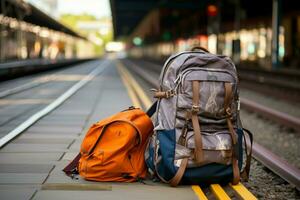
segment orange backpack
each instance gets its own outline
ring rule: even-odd
[[[147,170],[144,159],[144,154],[148,139],[153,130],[153,125],[150,117],[152,114],[148,110],[147,114],[141,110],[133,107],[130,108],[96,123],[89,129],[81,145],[80,154],[63,170],[67,175],[72,176],[77,173],[87,180],[100,181],[134,182],[134,181],[145,178]]]

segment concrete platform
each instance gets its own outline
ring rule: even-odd
[[[172,188],[165,184],[146,181],[146,184],[140,183],[102,183],[83,180],[79,177],[78,179],[71,179],[64,174],[62,170],[68,163],[78,153],[82,139],[87,129],[94,123],[108,116],[131,106],[132,102],[121,79],[114,62],[105,68],[104,72],[92,80],[75,94],[54,111],[40,120],[35,124],[10,143],[0,150],[0,199],[20,199],[24,200],[35,199],[71,199],[75,200],[80,199],[110,199],[114,200],[125,199],[161,200],[166,199],[183,199],[192,200],[198,198],[190,186],[181,186],[177,188]],[[86,191],[66,189],[69,184],[77,184],[98,185],[103,190],[95,191]],[[49,186],[57,185],[57,190]]]

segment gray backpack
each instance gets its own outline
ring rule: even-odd
[[[239,119],[239,109],[238,80],[236,68],[230,59],[225,56],[215,55],[208,52],[201,48],[197,48],[196,51],[188,51],[180,53],[170,57],[165,63],[160,76],[159,82],[160,86],[158,90],[154,92],[154,97],[158,98],[156,106],[155,130],[149,142],[148,148],[145,153],[146,162],[150,172],[161,180],[175,186],[180,182],[183,184],[195,184],[206,185],[206,184],[231,182],[236,185],[240,180],[240,174],[242,174],[247,178],[250,170],[251,148],[247,152],[247,160],[244,172],[241,172],[243,161],[243,149],[242,140],[246,141],[244,133],[249,133],[250,142],[252,147],[252,134],[247,130],[244,132]]]

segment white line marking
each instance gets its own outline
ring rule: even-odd
[[[80,81],[74,85],[72,87],[59,97],[53,102],[43,109],[39,111],[33,115],[17,127],[6,135],[0,139],[0,147],[1,149],[4,145],[17,136],[32,125],[41,118],[51,112],[79,90],[82,87],[86,84],[96,76],[103,72],[103,71],[107,66],[109,62],[108,60],[102,62],[100,66],[99,66],[95,69],[89,74]]]
[[[49,82],[50,81],[56,80],[56,76],[60,74],[57,74],[65,71],[69,69],[63,69],[63,70],[56,72],[53,74],[45,75],[39,78],[37,78],[33,80],[32,81],[16,87],[0,92],[0,98],[2,98],[16,93],[21,92],[25,90],[33,88],[38,86]],[[77,66],[82,65],[80,64],[93,63],[94,65],[94,61],[87,61],[89,62],[78,64],[74,64]]]

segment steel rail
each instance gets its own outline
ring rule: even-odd
[[[77,92],[79,89],[85,85],[96,76],[103,72],[103,71],[106,67],[108,65],[108,61],[104,61],[100,65],[81,80],[75,84],[50,104],[30,117],[25,121],[0,139],[0,148],[1,148],[32,125],[40,119],[55,109],[59,106],[65,101]]]
[[[270,108],[262,105],[253,101],[244,98],[240,98],[241,102],[241,107],[247,110],[258,113],[260,115],[285,126],[292,128],[299,132],[300,132],[300,119],[298,118],[287,114]]]
[[[272,88],[269,86],[265,86],[255,82],[241,81],[240,83],[240,87],[260,93],[266,96],[271,96],[278,99],[282,99],[281,100],[293,103],[298,103],[300,100],[300,89],[298,93],[292,92],[288,90],[284,89],[276,88]]]
[[[239,72],[239,77],[241,80],[253,82],[267,85],[274,86],[278,88],[287,89],[289,90],[298,92],[300,88],[300,85],[292,81],[282,80],[277,79],[273,77],[271,77],[260,75],[242,72],[240,74]]]
[[[260,162],[265,166],[270,169],[276,174],[282,178],[289,183],[293,185],[300,191],[300,170],[287,162],[287,161],[281,158],[269,150],[262,146],[257,143],[254,142],[252,147],[253,153],[253,157]]]
[[[16,87],[8,89],[4,91],[0,91],[0,98],[1,98],[18,93],[44,84],[49,82],[50,81],[55,80],[55,77],[57,74],[67,70],[69,69],[64,69],[57,72],[55,72],[51,74],[45,75],[41,76],[43,77],[36,78],[31,81]],[[85,63],[81,63],[75,64],[73,65],[79,66],[84,64],[91,63],[96,62],[94,61],[85,61]]]
[[[290,164],[285,160],[276,155],[267,149],[263,147],[255,142],[254,142],[252,147],[253,151],[253,157],[256,159],[276,174],[285,180],[289,183],[293,185],[298,189],[296,190],[300,190],[300,170]],[[152,73],[147,72],[140,67],[138,66],[134,63],[128,60],[125,62],[129,62],[132,67],[130,67],[130,69],[140,76],[140,77],[146,81],[152,86],[156,88],[158,88],[159,84],[158,85],[158,80],[152,75],[154,75],[153,71]],[[267,115],[271,117],[272,113],[276,113],[278,118],[280,119],[279,114],[280,116],[280,112],[270,112],[271,109],[264,109],[266,110],[261,109],[263,106],[260,107],[260,112],[267,111]],[[244,104],[242,104],[243,106],[248,105],[249,105],[249,109],[252,107],[259,105],[257,103],[253,104],[254,103],[249,104],[250,100],[244,101],[246,99],[243,99]]]

